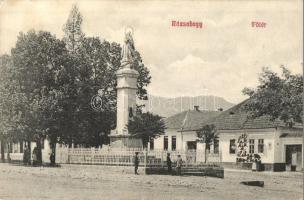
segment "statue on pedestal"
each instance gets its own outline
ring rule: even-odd
[[[139,73],[134,69],[132,69],[132,65],[134,61],[135,50],[134,43],[132,35],[132,29],[128,28],[125,32],[124,44],[122,50],[122,55],[121,68],[116,72],[117,84],[117,120],[116,129],[111,131],[111,136],[110,134],[111,142],[111,146],[114,148],[142,148],[142,139],[133,137],[129,132],[127,127],[129,120],[133,117],[134,113],[133,113],[136,109],[136,100],[137,84],[137,80]]]
[[[125,35],[124,44],[122,50],[122,66],[130,67],[130,65],[126,65],[133,62],[134,54],[135,50],[134,43],[132,35],[132,29],[128,29],[130,30],[126,30]]]

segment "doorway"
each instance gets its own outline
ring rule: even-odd
[[[287,171],[291,171],[294,170],[294,166],[295,166],[295,170],[300,171],[302,167],[302,145],[286,145],[286,169]]]

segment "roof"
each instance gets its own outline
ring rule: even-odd
[[[213,111],[189,110],[174,115],[165,119],[165,123],[167,128],[172,129],[179,129],[179,130],[183,129],[183,131],[190,131],[197,130],[201,128],[201,124],[209,119],[213,118],[219,115],[221,113],[218,111]]]
[[[260,129],[267,128],[286,127],[286,125],[283,121],[276,119],[277,120],[272,120],[270,116],[267,115],[256,118],[251,118],[249,117],[249,113],[244,110],[243,107],[246,103],[249,100],[246,100],[227,110],[222,112],[221,114],[202,123],[202,126],[208,124],[214,124],[217,128],[219,130],[229,130],[250,129]]]

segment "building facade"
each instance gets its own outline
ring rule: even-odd
[[[235,164],[237,159],[246,157],[240,155],[240,140],[242,137],[246,137],[246,144],[243,150],[247,156],[256,154],[260,156],[262,162],[265,170],[278,171],[291,170],[291,165],[296,166],[297,171],[303,169],[303,128],[302,124],[294,124],[291,126],[280,120],[272,120],[270,116],[263,116],[256,118],[250,117],[247,112],[244,111],[243,106],[246,102],[245,101],[223,112],[218,116],[205,123],[209,124],[213,124],[217,127],[217,131],[219,136],[219,149],[222,154],[222,163]]]
[[[197,136],[196,131],[201,128],[201,124],[208,120],[217,116],[221,113],[217,111],[205,111],[199,110],[199,107],[195,106],[194,110],[190,110],[182,112],[167,118],[165,121],[166,127],[165,134],[157,138],[155,138],[153,142],[149,144],[150,149],[160,150],[175,151],[185,151],[201,149],[201,145],[197,141]]]
[[[201,111],[197,109],[186,111],[173,116],[166,119],[166,123],[167,129],[163,135],[155,139],[150,145],[150,149],[164,150],[169,151],[185,151],[194,150],[204,154],[205,149],[204,144],[197,142],[196,130],[208,124],[215,124],[219,140],[212,144],[209,151],[212,153],[219,153],[220,161],[227,166],[234,166],[244,163],[251,167],[252,160],[248,159],[251,156],[258,155],[265,170],[276,171],[280,171],[291,170],[293,166],[297,170],[303,169],[303,128],[302,124],[294,124],[291,126],[279,120],[272,120],[270,116],[264,116],[256,118],[251,118],[244,110],[242,106],[247,102],[245,101],[223,112],[207,111]],[[245,137],[246,139],[243,150],[240,147],[240,140]],[[240,158],[244,160],[240,162]]]
[[[247,149],[248,154],[258,154],[261,158],[265,170],[277,171],[281,171],[290,170],[292,164],[295,165],[297,170],[301,170],[303,166],[302,165],[302,157],[303,151],[302,146],[303,144],[301,135],[302,129],[300,128],[290,128],[278,127],[276,128],[250,129],[226,130],[219,130],[219,148],[222,153],[222,162],[227,164],[231,163],[231,164],[235,163],[238,157],[238,140],[243,134],[247,135]],[[292,159],[294,156],[294,163],[292,163]]]

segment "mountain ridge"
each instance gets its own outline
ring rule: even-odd
[[[215,96],[211,95],[203,95],[191,97],[192,96],[187,96],[173,97],[173,98],[157,96],[152,95],[148,95],[148,100],[138,100],[139,105],[144,105],[144,111],[153,112],[151,113],[157,114],[163,117],[169,117],[175,114],[182,112],[186,110],[193,110],[195,106],[199,106],[200,111],[201,110],[214,111],[220,109],[226,110],[230,108],[236,104],[229,102],[222,97]]]

